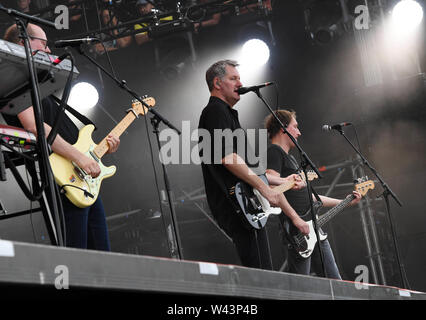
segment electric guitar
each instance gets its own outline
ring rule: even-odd
[[[307,258],[311,255],[317,242],[317,238],[312,220],[307,220],[311,218],[310,208],[301,218],[309,224],[309,234],[305,236],[293,225],[290,226],[290,241],[294,247],[302,257]],[[319,231],[320,242],[327,238],[327,234],[322,231],[321,227],[346,208],[355,197],[353,194],[349,194],[344,200],[321,216],[317,220],[317,224]],[[370,189],[374,189],[375,186],[373,181],[364,179],[359,179],[359,183],[355,185],[355,190],[359,192],[363,197]],[[322,206],[322,202],[316,201],[314,204],[314,211],[317,213]]]
[[[277,215],[281,213],[281,209],[277,207],[271,207],[269,201],[261,195],[259,191],[243,181],[239,181],[230,191],[230,195],[235,197],[237,201],[239,214],[242,216],[244,222],[250,227],[257,229],[262,229],[265,225],[270,214]],[[282,193],[290,189],[295,185],[295,181],[289,181],[272,188],[276,193]],[[308,171],[307,175],[309,180],[311,181],[319,176],[313,171]],[[263,174],[259,176],[265,183],[269,185],[266,175]],[[299,174],[304,181],[307,181],[303,172]]]
[[[115,174],[117,167],[113,165],[108,167],[104,166],[101,161],[102,156],[108,151],[109,147],[106,137],[96,146],[91,137],[95,127],[92,125],[85,125],[79,132],[79,136],[77,141],[73,146],[88,157],[95,160],[99,165],[101,169],[99,177],[93,178],[73,162],[53,152],[49,158],[53,173],[57,184],[66,191],[65,196],[76,206],[82,208],[88,207],[94,203],[98,196],[102,180]],[[142,103],[136,100],[132,102],[132,107],[127,114],[110,133],[119,137],[140,114],[145,115],[148,110]],[[151,97],[147,97],[142,100],[152,108],[155,104],[155,99]]]

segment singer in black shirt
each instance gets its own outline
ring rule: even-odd
[[[208,105],[204,108],[199,121],[199,129],[205,129],[210,135],[210,146],[211,157],[206,156],[205,144],[202,148],[203,138],[200,134],[200,154],[202,161],[202,169],[208,203],[213,215],[221,228],[232,238],[242,264],[248,267],[272,269],[272,265],[267,236],[265,229],[257,231],[253,228],[247,228],[236,212],[233,198],[229,194],[229,188],[235,185],[237,181],[242,180],[258,190],[272,205],[281,207],[302,230],[307,231],[307,224],[293,211],[288,210],[289,206],[283,195],[274,193],[271,188],[260,179],[247,164],[245,154],[238,153],[240,144],[247,142],[236,139],[226,139],[221,148],[214,145],[214,136],[215,130],[228,130],[233,133],[242,130],[238,117],[238,112],[233,108],[240,98],[237,89],[242,87],[236,61],[223,60],[215,63],[206,71],[206,79],[211,95]],[[214,159],[220,160],[216,164]]]

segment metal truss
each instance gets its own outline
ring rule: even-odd
[[[108,9],[111,13],[111,17],[117,17],[121,23],[115,26],[111,25],[94,30],[88,30],[88,25],[86,22],[86,32],[75,34],[64,39],[75,38],[94,37],[102,35],[103,41],[108,41],[125,37],[140,33],[147,32],[152,39],[158,38],[178,32],[185,31],[194,31],[194,23],[205,21],[212,15],[218,13],[225,13],[238,16],[243,8],[248,9],[253,16],[254,14],[254,20],[270,20],[272,13],[264,4],[264,0],[215,0],[200,4],[193,4],[199,1],[173,1],[175,5],[172,9],[169,5],[160,5],[163,3],[168,3],[172,1],[155,1],[159,4],[159,9],[154,9],[152,13],[142,17],[138,15],[135,9],[135,1],[118,1],[114,0],[107,2],[102,2],[98,0],[82,0],[73,2],[70,8],[70,15],[82,14],[83,18],[87,20],[89,14],[94,10]],[[52,16],[56,6],[52,5],[37,12],[35,15],[48,15]],[[134,26],[138,24],[144,27],[136,30],[135,31]],[[172,17],[172,20],[161,20],[167,17]],[[254,9],[248,6],[258,4]]]
[[[386,285],[386,279],[383,264],[383,255],[380,248],[377,230],[374,218],[374,211],[372,208],[372,200],[367,194],[363,198],[364,200],[359,202],[358,206],[360,215],[363,233],[367,250],[367,254],[374,283]],[[355,159],[348,160],[335,164],[321,167],[319,171],[327,171],[333,169],[337,169],[338,171],[332,182],[328,185],[316,187],[317,190],[326,189],[325,196],[329,196],[335,188],[344,188],[353,187],[354,183],[338,183],[346,169],[349,168],[354,181],[365,176],[362,160],[358,155]],[[331,235],[334,230],[330,230]]]

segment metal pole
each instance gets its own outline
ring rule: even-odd
[[[366,202],[367,216],[370,227],[372,239],[374,245],[374,249],[373,258],[376,257],[377,259],[378,266],[380,275],[382,280],[382,284],[386,286],[386,279],[383,266],[382,257],[382,256],[378,239],[377,231],[374,219],[373,213],[374,213],[372,209],[371,208],[371,201],[367,194],[365,197]],[[365,176],[365,171],[361,164],[358,168],[359,172],[362,177]],[[362,161],[358,155],[359,162],[360,161],[361,162]]]
[[[362,228],[366,244],[367,252],[367,256],[369,260],[370,265],[374,283],[379,284],[377,275],[376,266],[375,262],[373,258],[373,251],[371,245],[371,241],[369,232],[368,228],[368,224],[367,220],[365,216],[364,205],[362,201],[360,201],[358,205],[359,209],[360,209],[360,213]],[[356,171],[357,167],[353,165],[351,167],[353,179],[356,180],[357,176]]]

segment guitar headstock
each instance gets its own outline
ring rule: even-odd
[[[355,190],[358,191],[363,197],[370,189],[374,189],[375,187],[374,181],[370,180],[366,180],[369,178],[365,177],[364,178],[360,178],[359,177],[358,182],[355,186]]]
[[[141,102],[137,100],[133,100],[132,103],[132,108],[137,115],[142,114],[140,115],[145,115],[148,111],[147,107],[143,106]],[[155,105],[155,99],[151,97],[144,97],[143,100],[149,107],[154,107]]]
[[[318,178],[318,175],[314,172],[316,171],[310,170],[307,172],[308,180],[311,181]],[[300,175],[304,182],[305,180],[306,182],[306,178],[304,172],[300,172]]]

